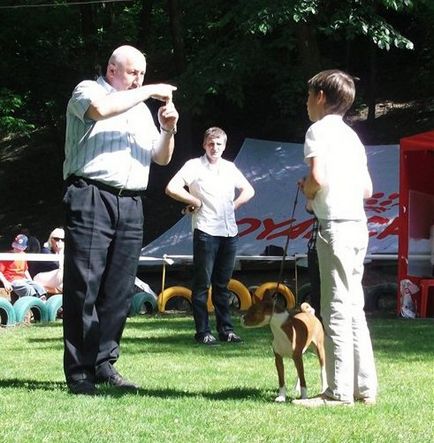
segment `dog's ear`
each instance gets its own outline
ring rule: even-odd
[[[267,289],[264,293],[263,298],[263,300],[269,302],[273,301],[274,293],[271,289]]]
[[[254,292],[252,295],[252,304],[257,304],[261,302],[261,300]]]

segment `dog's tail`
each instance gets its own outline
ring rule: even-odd
[[[300,307],[302,312],[311,313],[309,314],[315,315],[315,310],[309,303],[305,302],[303,302]]]

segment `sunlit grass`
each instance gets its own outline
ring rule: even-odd
[[[277,380],[271,348],[271,332],[267,329],[248,330],[236,329],[246,341],[240,345],[226,344],[213,348],[200,347],[193,342],[193,322],[190,317],[157,316],[153,317],[135,317],[128,320],[123,340],[121,357],[117,366],[122,374],[141,385],[139,394],[127,394],[106,386],[97,397],[71,396],[64,385],[62,363],[62,328],[59,322],[0,330],[0,442],[205,442],[424,442],[433,441],[434,369],[434,324],[432,320],[370,319],[380,385],[378,404],[374,407],[357,405],[353,408],[339,408],[312,410],[301,409],[290,404],[277,404],[273,402],[277,386]],[[319,392],[319,371],[316,357],[309,352],[305,357],[307,381],[312,395]],[[291,361],[286,361],[287,386],[292,387],[296,372]]]

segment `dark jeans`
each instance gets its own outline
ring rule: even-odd
[[[230,318],[229,301],[230,294],[227,288],[228,283],[232,275],[235,263],[238,236],[232,237],[222,237],[209,235],[202,231],[195,229],[193,236],[193,266],[192,305],[196,331],[196,338],[201,339],[205,334],[210,333],[209,320],[207,306],[208,290],[212,284],[212,300],[215,310],[217,329],[218,333],[223,335],[233,330],[233,326]]]
[[[93,380],[95,376],[106,377],[114,372],[113,365],[119,357],[119,344],[131,303],[132,291],[142,244],[143,228],[143,210],[141,197],[119,197],[78,179],[68,187],[64,200],[66,211],[63,308],[64,348],[64,369],[67,382],[85,378]]]

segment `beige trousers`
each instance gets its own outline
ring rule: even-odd
[[[347,402],[353,402],[354,398],[359,399],[370,397],[375,398],[377,393],[377,378],[371,341],[364,311],[364,294],[362,284],[362,280],[364,269],[363,265],[368,243],[368,231],[365,221],[339,221],[320,220],[320,226],[317,242],[317,248],[321,278],[321,313],[326,334],[325,344],[326,360],[326,368],[328,387],[325,393],[328,397]]]

